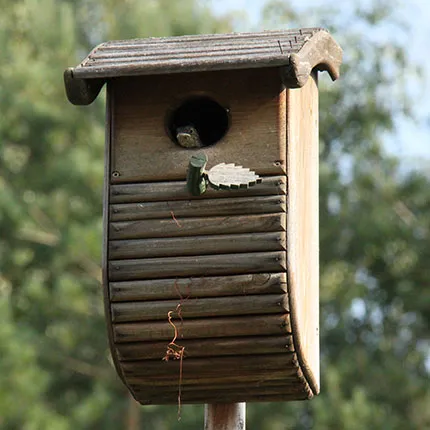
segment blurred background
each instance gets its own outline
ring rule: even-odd
[[[95,45],[107,40],[141,37],[320,26],[328,28],[345,51],[340,80],[333,84],[326,73],[320,75],[320,97],[321,360],[322,394],[310,402],[248,404],[248,430],[324,429],[430,429],[430,91],[430,57],[428,53],[430,6],[426,0],[351,0],[347,2],[300,1],[192,0],[0,0],[0,430],[132,430],[203,429],[203,406],[184,406],[178,423],[176,407],[138,406],[128,395],[112,367],[107,342],[100,282],[101,230],[104,130],[104,95],[89,107],[73,107],[66,99],[62,76],[64,68],[77,65]]]

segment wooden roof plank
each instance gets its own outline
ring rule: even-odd
[[[313,69],[328,71],[333,80],[337,79],[343,51],[326,30],[319,28],[307,28],[294,30],[204,35],[198,35],[112,41],[103,43],[92,50],[88,56],[76,67],[67,69],[64,76],[67,95],[72,104],[84,105],[90,104],[97,96],[105,81],[115,77],[176,73],[196,72],[267,67],[279,67],[286,86],[291,88],[304,86]]]

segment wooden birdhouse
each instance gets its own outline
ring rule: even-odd
[[[318,107],[317,70],[327,70],[334,81],[338,76],[342,51],[326,30],[313,28],[287,31],[142,39],[107,42],[96,47],[81,64],[64,72],[68,100],[77,105],[90,104],[107,82],[106,161],[104,212],[103,286],[111,351],[118,374],[136,399],[143,404],[178,403],[189,403],[306,400],[319,392],[318,201]]]

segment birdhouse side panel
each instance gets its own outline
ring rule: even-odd
[[[263,175],[277,175],[285,173],[285,117],[279,109],[285,105],[285,93],[277,69],[257,69],[148,76],[115,79],[110,87],[114,94],[112,140],[112,179],[113,183],[185,179],[189,158],[194,152],[178,145],[175,127],[186,125],[189,114],[189,124],[199,127],[195,122],[202,123],[202,144],[211,143],[203,148],[211,165],[223,162],[241,164]],[[209,100],[219,106],[221,113],[210,107],[206,109],[204,100]],[[186,103],[193,103],[189,109],[175,117],[175,113]],[[211,129],[205,142],[205,127]],[[223,110],[226,117],[220,119]],[[223,136],[218,140],[216,133]]]
[[[318,91],[316,75],[312,75],[303,88],[299,89],[289,89],[287,95],[287,155],[289,176],[287,198],[288,213],[287,220],[288,278],[288,283],[292,320],[293,334],[300,364],[304,373],[314,392],[319,393],[319,240],[318,157],[319,153],[318,132]]]

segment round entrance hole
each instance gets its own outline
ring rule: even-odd
[[[223,138],[229,127],[229,114],[227,109],[211,98],[206,96],[195,96],[185,100],[168,114],[166,123],[168,133],[172,141],[179,144],[177,137],[179,132],[187,131],[188,134],[190,130],[198,137],[199,144],[193,147],[213,145]]]

